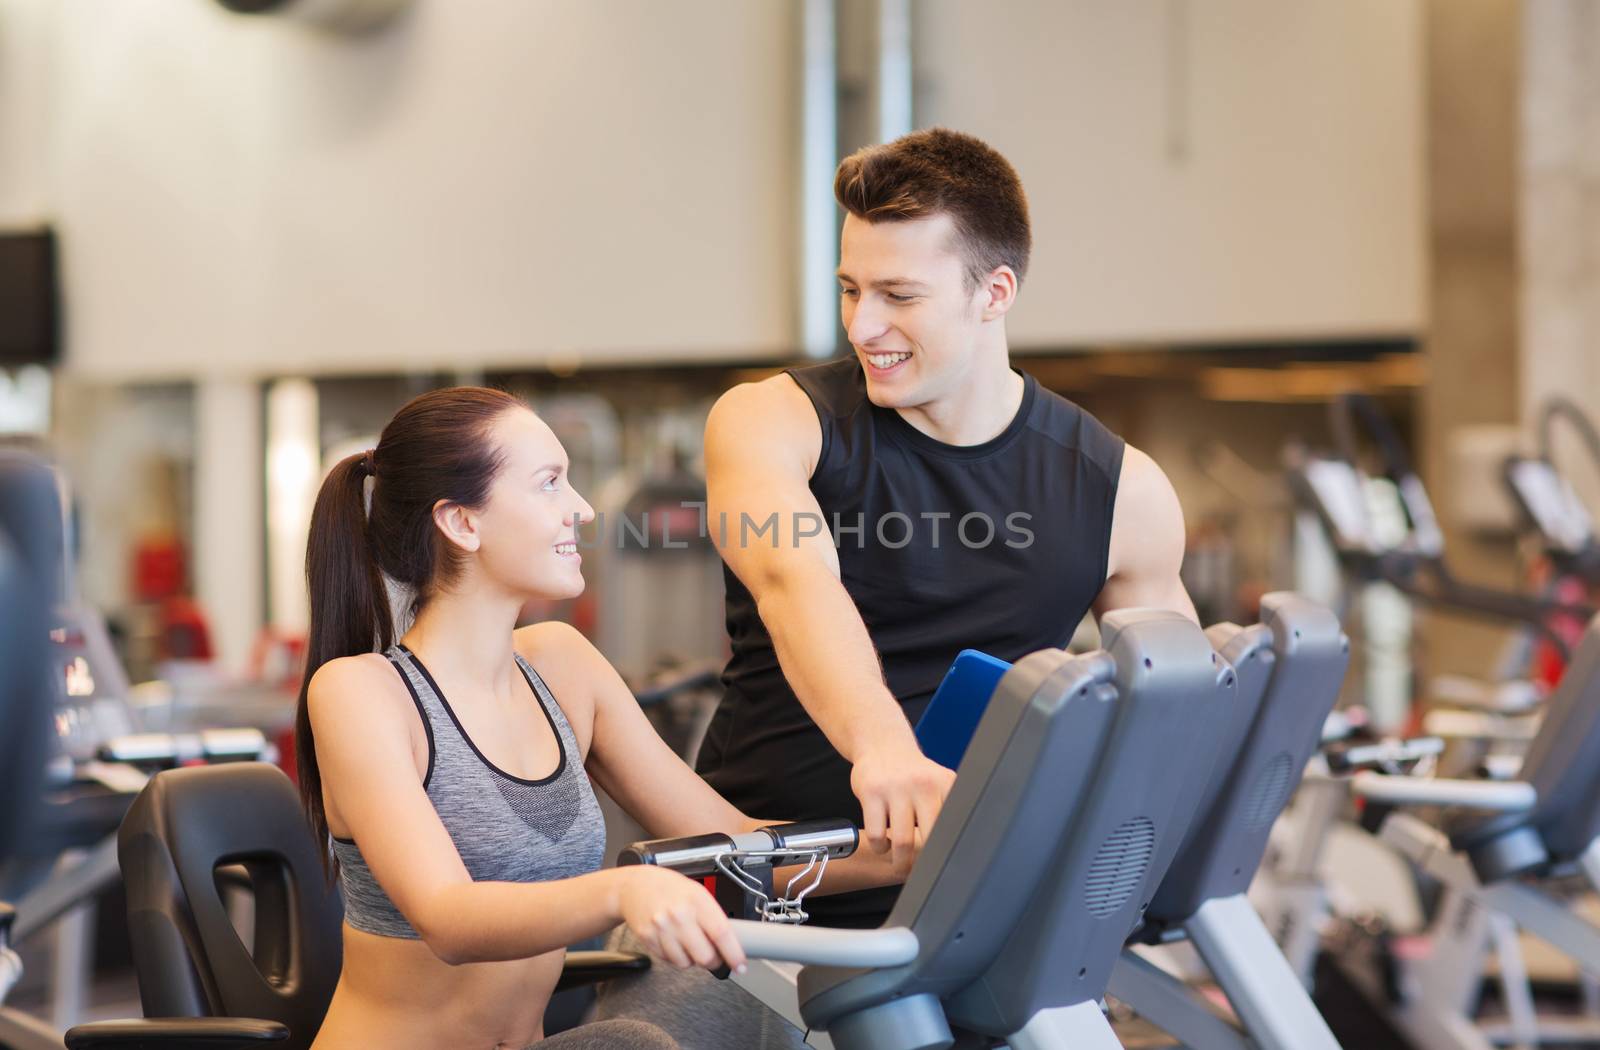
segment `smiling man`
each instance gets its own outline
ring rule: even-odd
[[[936,128],[857,152],[839,165],[834,192],[845,211],[839,272],[842,318],[854,355],[729,390],[714,407],[706,429],[709,513],[725,564],[731,656],[724,675],[726,693],[703,744],[698,766],[709,782],[744,811],[778,819],[856,816],[871,846],[907,863],[934,822],[955,775],[921,755],[911,728],[957,652],[970,646],[1011,661],[1040,648],[1065,646],[1085,612],[1143,605],[1196,613],[1179,579],[1185,532],[1179,502],[1161,469],[1078,407],[1010,366],[1005,322],[1026,274],[1031,241],[1026,199],[1016,172],[1001,155],[974,137]],[[892,889],[806,902],[818,923],[849,926],[878,925],[895,899]]]

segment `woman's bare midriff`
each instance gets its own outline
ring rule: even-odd
[[[344,958],[342,972],[326,1017],[312,1050],[353,1050],[379,1046],[403,1046],[417,1050],[520,1050],[542,1038],[543,1015],[562,968],[564,952],[558,951],[523,960],[447,965],[420,940],[381,937],[356,930],[343,925]]]

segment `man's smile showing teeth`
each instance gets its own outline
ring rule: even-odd
[[[577,551],[577,544],[574,542],[555,544],[555,550],[558,555],[567,556],[574,555]]]
[[[885,370],[893,367],[908,359],[912,354],[902,352],[900,353],[874,353],[865,355],[870,364],[875,368]]]

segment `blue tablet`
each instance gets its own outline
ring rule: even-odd
[[[916,739],[926,755],[947,768],[956,769],[1000,680],[1012,664],[976,650],[962,650],[943,679],[915,728]]]

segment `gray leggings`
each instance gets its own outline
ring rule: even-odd
[[[681,1050],[679,1043],[657,1026],[643,1021],[618,1019],[599,1021],[579,1026],[546,1038],[525,1050]]]
[[[807,1050],[804,1034],[731,980],[719,981],[703,969],[679,970],[661,959],[655,959],[648,973],[612,981],[599,985],[593,1015],[598,1018],[644,1018],[664,1029],[682,1050]],[[642,947],[624,927],[614,931],[606,943],[609,950],[642,951]],[[580,1033],[587,1025],[573,1030]]]

